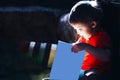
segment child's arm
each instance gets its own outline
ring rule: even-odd
[[[103,61],[109,61],[111,53],[109,49],[105,49],[97,48],[88,44],[84,43],[77,43],[79,44],[74,44],[72,48],[72,51],[76,53],[79,51],[84,50],[85,50],[90,53],[90,54]]]

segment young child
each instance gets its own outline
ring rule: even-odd
[[[108,74],[109,74],[110,64],[110,58],[111,54],[110,47],[111,49],[110,39],[107,33],[101,28],[100,27],[100,23],[102,15],[102,9],[98,5],[96,1],[81,1],[74,5],[70,12],[69,17],[69,22],[71,26],[75,29],[80,36],[80,37],[77,41],[77,42],[73,44],[72,50],[75,54],[76,53],[82,50],[85,50],[86,52],[82,66],[81,70],[80,71],[80,75],[79,79],[82,80],[101,80],[109,80],[107,79],[106,79]]]

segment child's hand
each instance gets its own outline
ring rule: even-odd
[[[71,51],[75,53],[77,53],[82,50],[84,50],[86,44],[84,43],[76,43],[78,44],[73,44]]]

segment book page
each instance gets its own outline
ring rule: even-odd
[[[53,63],[50,75],[50,80],[77,80],[79,76],[80,70],[83,60],[85,52],[84,50],[77,53],[75,53],[71,52],[72,44],[63,42],[61,41],[59,41],[58,44],[56,52]]]

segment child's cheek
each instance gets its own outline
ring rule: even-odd
[[[82,36],[84,36],[85,32],[83,30],[78,33]]]
[[[82,31],[78,31],[77,33],[82,36]]]

